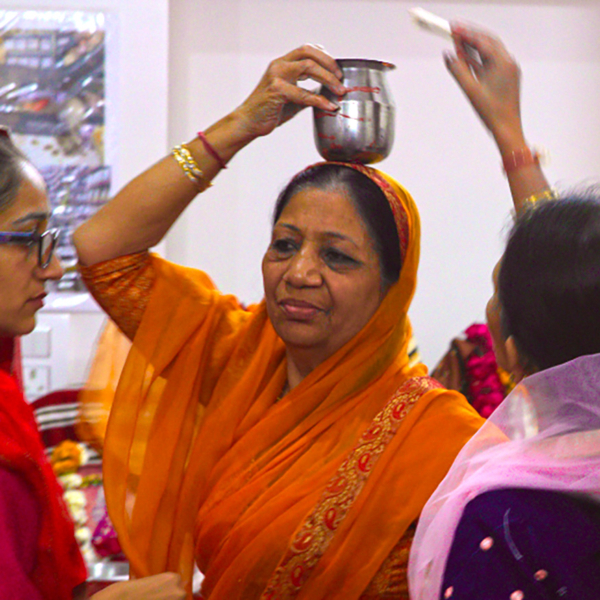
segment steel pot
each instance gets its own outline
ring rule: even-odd
[[[393,146],[395,119],[395,107],[385,74],[396,67],[392,64],[376,60],[364,59],[338,59],[337,62],[343,72],[343,85],[350,90],[344,96],[338,97],[322,85],[319,93],[339,105],[341,110],[334,112],[329,112],[313,108],[314,136],[317,149],[324,159],[333,161],[356,162],[366,164],[379,162],[388,156]]]

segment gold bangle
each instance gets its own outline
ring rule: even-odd
[[[554,188],[549,188],[534,194],[524,199],[523,202],[527,204],[534,204],[537,202],[547,200],[558,200],[559,196],[558,192]]]
[[[205,177],[194,158],[184,144],[181,144],[173,148],[173,155],[182,168],[185,174],[198,188],[200,192],[204,190],[212,185]]]
[[[172,152],[174,157],[182,168],[186,176],[196,185],[200,192],[203,191],[212,185],[210,181],[208,181],[192,155],[184,144],[181,144],[174,147]]]

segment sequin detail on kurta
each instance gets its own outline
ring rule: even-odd
[[[148,303],[151,289],[155,279],[154,268],[148,252],[140,252],[90,266],[79,265],[80,271],[84,282],[101,307],[108,313],[118,326],[130,339],[134,337]]]

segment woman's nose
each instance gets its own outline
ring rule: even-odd
[[[64,270],[56,254],[54,254],[51,259],[50,262],[46,268],[38,267],[40,278],[44,280],[57,280],[61,279],[64,274]]]
[[[312,250],[303,248],[296,254],[292,258],[284,277],[286,282],[296,287],[301,287],[308,286],[312,287],[321,285],[322,281],[322,276],[318,256]]]

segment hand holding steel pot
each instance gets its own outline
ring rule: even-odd
[[[315,142],[320,155],[327,160],[351,162],[358,162],[366,164],[379,162],[389,155],[394,142],[395,107],[386,78],[386,72],[395,68],[392,64],[376,60],[362,59],[338,59],[337,62],[343,72],[342,84],[349,90],[344,96],[337,97],[323,86],[318,93],[337,103],[341,108],[335,112],[328,112],[318,108],[313,109]]]

